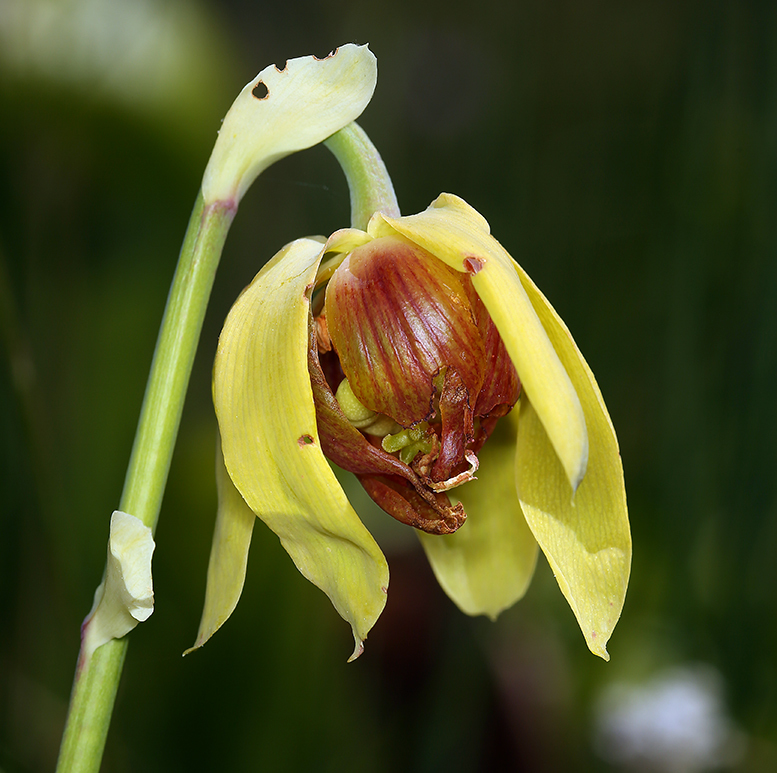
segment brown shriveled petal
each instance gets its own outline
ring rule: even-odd
[[[349,422],[341,410],[332,390],[324,375],[318,356],[316,326],[311,320],[308,364],[316,411],[318,429],[322,450],[329,459],[344,469],[357,475],[368,494],[388,513],[402,522],[431,534],[447,534],[455,532],[465,521],[466,515],[461,504],[452,505],[446,494],[437,494],[427,489],[412,469],[394,456],[371,444],[364,435]]]
[[[403,478],[367,475],[358,477],[366,492],[383,510],[399,521],[430,534],[441,535],[453,533],[463,524],[466,516],[460,502],[454,508],[444,493],[432,494],[440,507],[445,509],[452,516],[444,521],[440,521],[435,508],[410,485]]]
[[[333,275],[326,290],[326,315],[329,332],[343,370],[355,395],[369,409],[389,416],[406,428],[428,418],[433,414],[434,377],[445,367],[456,371],[466,392],[474,399],[483,385],[487,366],[484,340],[473,311],[468,279],[419,246],[400,236],[377,238],[353,250]]]

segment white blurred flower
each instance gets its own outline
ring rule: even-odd
[[[625,770],[660,771],[668,773],[690,773],[726,768],[738,761],[743,753],[744,738],[728,715],[724,704],[722,677],[709,666],[690,665],[671,669],[658,674],[643,684],[612,683],[603,693],[596,708],[595,747],[601,756]]]

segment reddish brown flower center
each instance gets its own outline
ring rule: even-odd
[[[519,398],[519,380],[496,329],[472,285],[469,275],[455,271],[433,255],[400,235],[375,239],[349,254],[328,282],[324,311],[311,333],[310,369],[324,451],[334,462],[356,474],[375,501],[397,519],[432,533],[454,532],[466,517],[460,504],[453,507],[444,491],[471,478],[477,463],[476,455],[498,418],[506,414]]]

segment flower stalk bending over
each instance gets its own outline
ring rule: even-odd
[[[525,593],[542,548],[593,652],[607,660],[606,645],[622,609],[630,569],[631,547],[622,470],[616,437],[596,381],[561,319],[521,267],[491,235],[487,221],[460,198],[444,193],[419,215],[400,216],[385,167],[362,131],[353,124],[328,140],[349,178],[355,227],[338,230],[327,239],[301,238],[285,246],[258,274],[230,311],[221,335],[214,368],[214,401],[221,435],[220,500],[203,615],[195,647],[201,646],[233,612],[243,586],[247,552],[256,515],[275,532],[302,574],[322,589],[353,629],[356,658],[386,602],[388,568],[384,556],[349,503],[327,460],[355,474],[374,501],[393,517],[415,528],[441,586],[465,613],[495,617]]]

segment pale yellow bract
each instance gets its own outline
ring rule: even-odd
[[[155,545],[150,528],[134,516],[117,510],[111,516],[106,568],[104,578],[96,590],[92,609],[85,620],[82,629],[83,639],[81,657],[84,662],[89,659],[96,649],[111,640],[121,638],[150,617],[154,608],[154,600],[151,564]]]
[[[225,117],[203,177],[202,191],[205,204],[232,201],[237,204],[250,185],[262,171],[283,157],[318,144],[356,119],[370,101],[377,82],[377,61],[366,45],[345,44],[323,59],[309,56],[288,60],[282,69],[270,64],[243,88]]]

